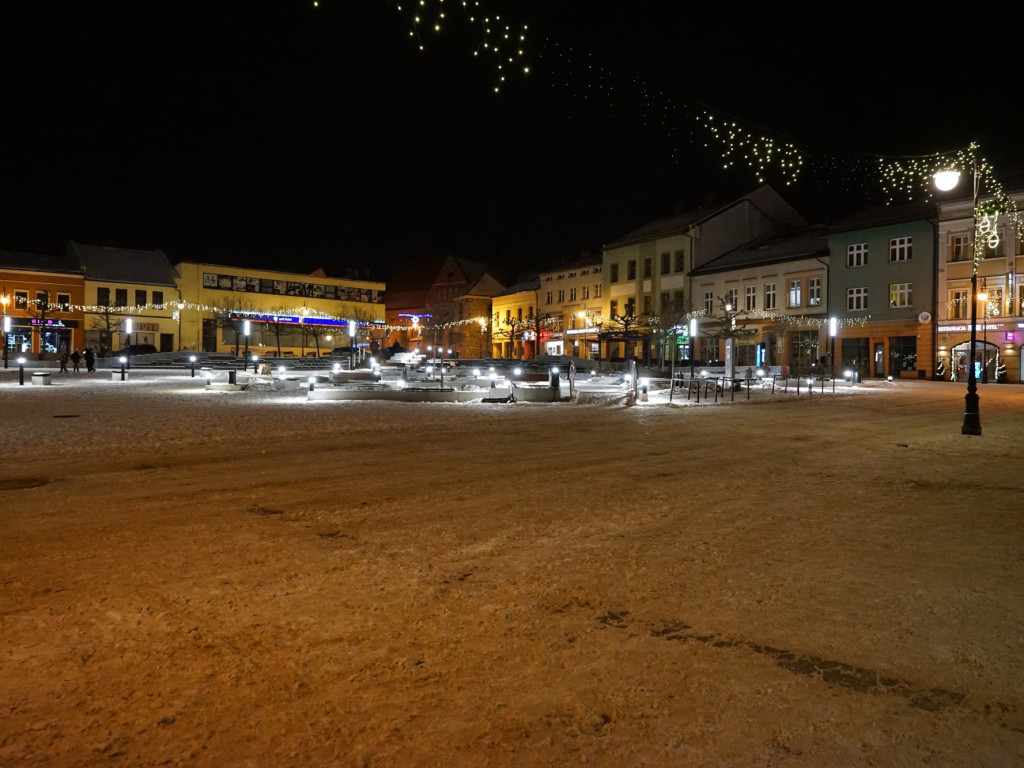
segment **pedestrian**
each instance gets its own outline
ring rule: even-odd
[[[66,348],[61,351],[59,372],[68,372],[67,368],[67,364],[69,357]]]
[[[80,362],[80,354],[76,347],[70,356],[73,368],[73,372],[80,372],[79,364]]]
[[[84,353],[84,358],[87,368],[87,372],[91,373],[95,371],[95,354],[91,348],[85,348]]]

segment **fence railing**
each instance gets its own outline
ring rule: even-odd
[[[672,387],[686,388],[688,401],[695,397],[696,402],[700,402],[702,394],[705,399],[713,398],[715,403],[728,392],[730,401],[734,401],[737,392],[744,393],[749,401],[752,390],[760,389],[774,394],[778,391],[788,393],[792,390],[798,395],[805,393],[813,396],[816,386],[820,394],[824,394],[827,386],[831,386],[831,393],[835,394],[835,378],[822,375],[808,375],[798,376],[777,374],[764,376],[739,378],[721,376],[688,378],[684,375],[677,375]]]

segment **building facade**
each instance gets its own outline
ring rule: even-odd
[[[1018,383],[1024,380],[1021,347],[1024,342],[1024,260],[1021,229],[1011,217],[999,216],[995,221],[981,224],[986,230],[979,245],[977,272],[976,344],[975,355],[978,382],[985,383],[998,381],[997,370],[1005,366],[1007,381]],[[943,203],[939,206],[936,353],[938,363],[937,376],[946,379],[966,380],[971,332],[971,278],[973,270],[972,199]],[[1024,192],[1011,195],[1018,207],[1024,205]]]
[[[867,209],[830,226],[828,240],[831,255],[829,275],[829,310],[840,321],[836,341],[836,365],[858,373],[861,377],[930,378],[935,368],[937,214],[934,204],[920,203],[901,206],[879,206]]]
[[[3,313],[4,343],[3,354],[5,362],[20,356],[40,360],[51,360],[84,347],[84,312],[85,282],[81,267],[76,260],[66,255],[45,255],[0,251],[0,307]]]
[[[286,356],[316,356],[330,353],[335,349],[352,353],[358,350],[378,351],[384,337],[384,283],[328,277],[320,270],[307,274],[183,262],[176,265],[182,304],[178,318],[181,326],[182,349],[212,353],[253,354],[261,357]]]

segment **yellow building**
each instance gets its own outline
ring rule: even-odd
[[[127,345],[149,345],[162,352],[174,351],[179,338],[177,315],[178,293],[174,268],[161,250],[141,250],[87,245],[69,242],[68,254],[78,260],[84,273],[84,346],[93,350],[99,356],[105,356],[122,349]]]
[[[305,274],[185,262],[176,265],[181,301],[180,316],[182,349],[212,353],[254,354],[261,356],[312,356],[329,354],[335,349],[377,352],[384,334],[384,283],[329,277],[321,270]]]

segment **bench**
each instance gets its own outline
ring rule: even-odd
[[[33,372],[31,383],[34,385],[51,385],[51,374],[48,372]]]

